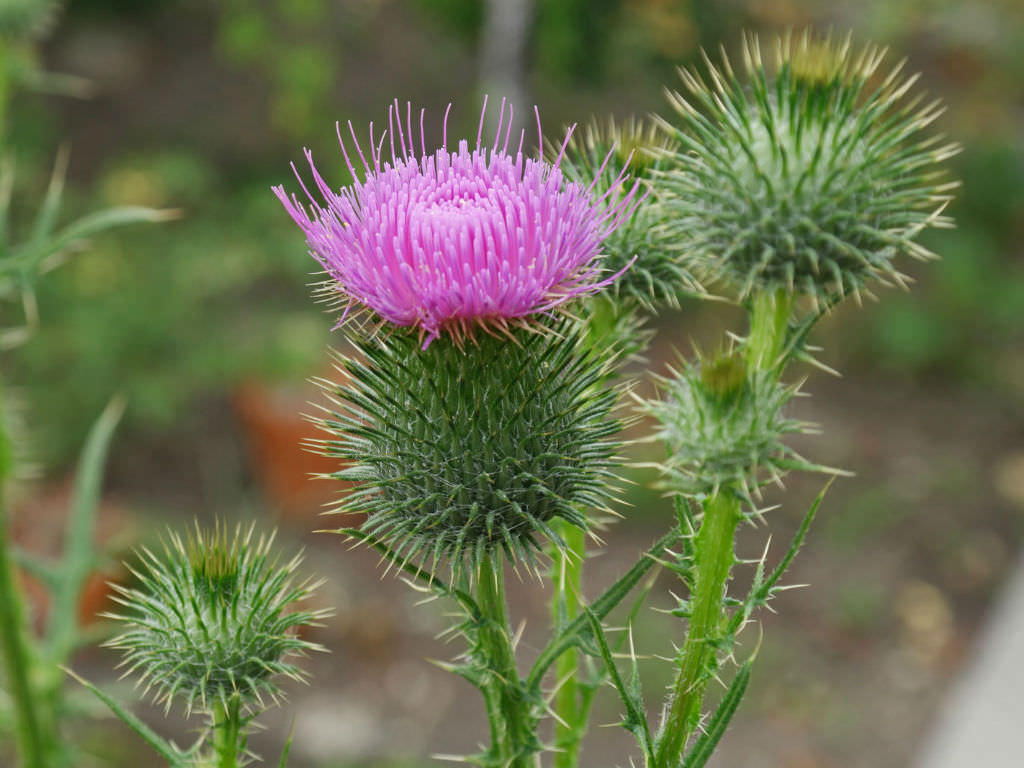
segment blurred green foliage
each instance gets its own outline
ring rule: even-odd
[[[184,220],[164,225],[158,235],[139,229],[96,240],[87,257],[73,260],[39,286],[40,312],[47,318],[33,342],[18,354],[14,380],[29,385],[35,406],[36,450],[42,460],[59,463],[74,450],[93,415],[113,390],[126,393],[130,405],[128,425],[163,431],[169,428],[203,394],[229,391],[241,378],[299,378],[314,368],[327,345],[331,321],[306,302],[313,264],[296,240],[266,183],[228,191],[207,164],[192,153],[159,152],[142,157],[122,157],[99,181],[98,195],[109,202],[131,199],[162,205],[182,200],[202,200],[201,210],[186,210]]]

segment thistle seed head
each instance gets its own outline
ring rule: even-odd
[[[323,382],[334,403],[320,425],[330,435],[318,448],[350,465],[333,476],[358,483],[338,504],[338,512],[366,514],[363,531],[385,542],[404,559],[424,561],[434,571],[443,560],[454,570],[466,565],[474,571],[483,557],[500,550],[512,561],[533,565],[542,540],[561,541],[549,524],[556,517],[586,529],[585,507],[605,508],[614,490],[613,460],[619,423],[610,415],[618,394],[605,385],[612,353],[590,351],[568,321],[560,321],[540,332],[510,327],[507,338],[483,334],[462,347],[445,335],[423,350],[412,333],[395,333],[384,339],[362,341],[359,346],[363,359],[350,358],[340,361],[349,383],[343,387]]]
[[[138,567],[132,570],[139,583],[133,589],[114,585],[124,612],[110,616],[124,623],[126,630],[107,644],[124,652],[126,674],[138,674],[138,681],[169,709],[175,699],[183,701],[187,714],[196,709],[209,713],[215,704],[226,705],[237,694],[248,709],[263,708],[263,695],[275,700],[282,694],[274,678],[281,676],[301,680],[304,674],[288,660],[309,650],[325,650],[320,646],[301,638],[297,633],[328,615],[322,610],[295,610],[294,605],[309,598],[317,584],[294,580],[301,556],[282,563],[271,551],[274,535],[254,538],[254,529],[237,527],[231,535],[221,523],[210,532],[197,527],[186,541],[171,533],[164,543],[162,557],[146,549],[140,551]]]
[[[905,284],[895,262],[904,257],[924,259],[934,256],[916,240],[925,229],[952,225],[943,213],[955,185],[947,182],[940,164],[959,150],[926,130],[943,110],[935,101],[923,106],[921,97],[906,97],[917,77],[903,77],[900,64],[886,74],[879,71],[885,52],[870,45],[856,52],[847,39],[839,42],[806,34],[779,39],[771,73],[765,65],[757,38],[746,38],[743,56],[746,79],[739,79],[725,55],[718,67],[705,57],[707,77],[680,70],[688,94],[669,93],[669,99],[679,118],[676,125],[662,122],[680,146],[657,177],[664,228],[697,275],[708,280],[726,280],[743,299],[756,291],[786,290],[829,305],[847,295],[867,291],[871,283]]]

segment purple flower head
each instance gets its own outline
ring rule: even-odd
[[[389,110],[389,130],[376,141],[370,124],[369,159],[363,154],[350,121],[348,127],[363,170],[361,181],[338,128],[338,138],[354,183],[335,193],[317,172],[309,150],[304,151],[323,202],[315,198],[295,171],[310,203],[306,206],[279,186],[273,190],[306,236],[308,247],[329,276],[329,288],[345,305],[340,324],[352,311],[367,310],[396,325],[417,328],[426,335],[424,347],[446,330],[459,340],[480,325],[502,328],[536,313],[545,313],[575,297],[599,290],[617,277],[602,275],[599,255],[601,243],[636,205],[636,186],[614,204],[625,173],[599,198],[590,187],[567,181],[559,168],[561,152],[554,164],[523,156],[524,131],[513,153],[509,151],[514,110],[503,101],[493,145],[482,144],[485,98],[475,148],[460,139],[457,150],[448,150],[446,110],[441,148],[428,155],[423,131],[424,111],[419,114],[419,148],[415,142],[411,104],[407,105],[404,127],[397,99]],[[390,141],[390,163],[383,160],[384,141]]]

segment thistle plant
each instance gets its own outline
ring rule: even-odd
[[[774,69],[766,70],[756,39],[744,43],[745,80],[725,60],[704,76],[682,72],[691,97],[669,95],[679,120],[657,120],[658,129],[591,131],[578,143],[569,137],[549,150],[550,162],[523,155],[524,136],[512,137],[503,102],[494,141],[459,142],[429,151],[408,107],[389,110],[388,130],[362,150],[350,123],[351,151],[338,133],[354,183],[336,192],[310,164],[315,196],[299,177],[308,201],[274,189],[327,276],[318,290],[341,309],[340,326],[353,337],[356,351],[340,359],[343,383],[323,382],[331,400],[318,422],[327,435],[317,446],[340,461],[334,477],[356,482],[334,511],[366,515],[361,525],[336,530],[371,547],[418,588],[455,604],[458,618],[451,631],[466,644],[448,668],[481,690],[491,743],[466,761],[493,768],[526,768],[550,750],[557,768],[577,766],[595,690],[608,683],[617,691],[642,764],[650,768],[705,766],[748,688],[755,654],[741,633],[778,591],[823,499],[819,495],[774,567],[766,548],[742,594],[732,587],[736,530],[745,521],[766,523],[760,489],[792,470],[839,473],[797,456],[786,438],[810,428],[787,413],[798,386],[784,381],[790,361],[810,359],[807,338],[816,320],[844,297],[868,294],[873,284],[904,283],[899,260],[931,256],[916,239],[925,228],[949,226],[943,212],[951,190],[938,165],[956,149],[923,134],[939,107],[919,108],[898,68],[876,83],[882,52],[808,35],[780,39]],[[636,311],[694,292],[698,281],[726,291],[749,312],[749,328],[709,357],[699,356],[656,380],[662,394],[640,402],[639,411],[656,423],[651,439],[664,445],[660,482],[675,506],[667,532],[604,592],[588,603],[581,594],[586,538],[596,514],[615,502],[616,400],[624,385],[616,357],[641,349]],[[629,631],[613,637],[604,622],[636,589],[638,610],[647,592],[637,589],[656,567],[678,577],[680,597],[670,612],[682,622],[672,684],[657,724],[649,715]],[[547,556],[552,578],[552,634],[525,671],[519,662],[503,589],[507,565],[538,571]],[[716,708],[707,708],[704,693],[715,678],[727,686]]]
[[[208,726],[190,749],[183,751],[162,739],[118,703],[91,684],[81,681],[174,766],[207,765],[228,768],[248,763],[247,736],[253,718],[283,696],[279,679],[306,680],[294,660],[311,651],[324,651],[321,646],[302,637],[301,630],[316,625],[330,613],[321,609],[300,609],[296,606],[309,600],[319,583],[295,578],[302,555],[283,561],[273,553],[274,535],[256,537],[254,526],[237,526],[232,534],[219,522],[212,531],[205,531],[196,524],[195,531],[184,539],[170,532],[159,555],[145,548],[139,552],[137,567],[130,568],[138,583],[132,587],[115,586],[121,611],[108,616],[123,624],[125,631],[105,644],[123,652],[124,675],[136,677],[137,683],[168,711],[179,702],[188,716],[197,711],[206,717]]]
[[[336,405],[320,424],[330,433],[322,448],[351,464],[336,475],[360,483],[339,510],[368,513],[362,528],[339,531],[370,542],[400,567],[422,576],[433,590],[457,597],[468,618],[458,628],[469,647],[457,670],[482,690],[491,722],[492,746],[477,758],[486,765],[525,765],[540,748],[535,729],[545,707],[539,685],[526,686],[517,670],[502,585],[505,559],[534,565],[544,542],[566,548],[561,523],[580,532],[588,527],[587,508],[602,508],[612,495],[611,461],[618,424],[611,414],[617,393],[602,386],[615,350],[586,347],[572,319],[559,320],[557,310],[574,298],[597,292],[618,275],[605,273],[599,253],[602,241],[632,213],[638,186],[624,188],[625,172],[606,182],[565,179],[559,167],[568,137],[552,164],[524,155],[525,132],[511,140],[512,108],[503,102],[493,143],[482,140],[486,100],[474,148],[465,140],[449,151],[446,119],[441,149],[426,151],[420,112],[418,144],[409,106],[404,116],[397,102],[389,111],[390,163],[381,158],[371,126],[369,160],[355,143],[363,165],[360,179],[342,140],[342,149],[356,182],[335,194],[312,168],[322,202],[311,197],[308,208],[279,188],[274,190],[305,234],[310,251],[326,269],[327,291],[345,306],[343,320],[362,313],[379,333],[356,332],[362,358],[342,361],[351,384],[331,389]],[[443,585],[436,571],[447,562],[453,584]]]

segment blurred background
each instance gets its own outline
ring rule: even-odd
[[[835,484],[789,579],[813,587],[789,592],[765,618],[760,658],[748,696],[714,766],[865,767],[909,765],[1024,540],[1024,5],[1016,0],[870,0],[845,4],[803,0],[69,0],[39,50],[42,68],[77,77],[74,96],[19,92],[8,115],[18,166],[15,200],[40,198],[59,147],[71,149],[65,216],[117,203],[182,209],[181,220],[106,234],[39,284],[40,329],[29,344],[1,356],[5,382],[18,396],[39,478],[20,487],[17,533],[25,545],[43,552],[56,545],[74,461],[89,426],[113,393],[125,393],[129,407],[112,449],[101,528],[109,563],[80,609],[86,625],[105,607],[103,581],[124,576],[119,561],[165,528],[220,516],[280,526],[286,547],[306,546],[309,569],[329,579],[319,599],[338,613],[315,637],[333,652],[307,662],[315,681],[268,715],[253,748],[272,758],[295,717],[294,765],[320,768],[426,766],[428,754],[473,751],[486,733],[473,688],[426,663],[460,650],[433,640],[446,621],[438,605],[414,606],[416,596],[393,577],[381,578],[374,557],[311,530],[340,524],[317,513],[340,489],[306,475],[333,468],[297,445],[315,432],[302,418],[319,396],[305,380],[329,373],[328,348],[342,344],[331,316],[309,298],[314,262],[269,187],[296,187],[288,165],[310,147],[324,176],[337,186],[348,181],[334,135],[334,121],[382,122],[393,98],[427,108],[429,127],[454,103],[450,131],[472,133],[483,93],[512,98],[522,112],[538,104],[549,139],[567,123],[668,112],[662,88],[679,88],[675,67],[694,64],[701,48],[736,52],[743,29],[772,34],[811,25],[886,45],[922,77],[919,90],[949,105],[937,128],[966,147],[950,164],[963,186],[951,210],[959,227],[927,237],[941,262],[902,265],[917,281],[910,292],[881,291],[879,304],[841,307],[815,331],[821,359],[844,373],[839,379],[810,368],[800,414],[821,424],[825,433],[798,446],[809,457],[857,472]],[[637,471],[637,486],[589,574],[594,591],[628,565],[665,524],[666,506]],[[689,304],[658,318],[651,368],[698,340],[711,347],[725,328],[743,332],[741,313],[727,307]],[[158,765],[131,733],[115,722],[84,721],[75,737],[105,765]],[[632,741],[616,727],[617,701],[601,697],[585,764],[627,764]],[[794,477],[769,518],[775,542],[784,541],[819,488],[819,479]],[[515,610],[528,619],[524,651],[545,628],[544,589],[526,581],[515,588]],[[638,643],[664,655],[681,633],[671,618],[649,611],[638,620]],[[89,649],[75,665],[95,680],[113,680],[114,655]],[[659,700],[669,671],[654,658],[646,662],[651,702]],[[186,738],[188,726],[141,705],[154,728]],[[764,528],[744,531],[739,554],[759,555],[769,535]],[[668,606],[667,580],[661,580],[652,603]]]

